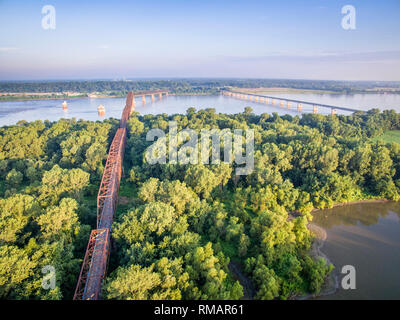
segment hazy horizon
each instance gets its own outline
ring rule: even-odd
[[[0,83],[3,82],[69,82],[78,81],[76,82],[85,81],[152,81],[195,80],[259,80],[282,81],[286,80],[289,81],[304,81],[339,82],[370,83],[393,83],[400,84],[400,80],[346,80],[340,79],[336,80],[328,79],[322,79],[288,78],[271,78],[249,77],[210,77],[204,76],[206,77],[141,77],[133,78],[135,77],[117,78],[60,78],[26,79],[11,80],[7,79],[0,79]]]

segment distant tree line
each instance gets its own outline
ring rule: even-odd
[[[69,91],[86,93],[91,92],[109,92],[116,95],[124,94],[130,91],[134,91],[164,89],[176,94],[217,94],[221,88],[229,86],[243,88],[255,88],[268,87],[321,90],[325,90],[343,93],[348,93],[363,92],[368,89],[390,87],[400,89],[400,82],[361,82],[339,81],[301,80],[271,79],[178,79],[176,80],[140,80],[118,81],[103,80],[77,81],[33,81],[31,82],[7,81],[0,82],[0,92],[64,92]]]

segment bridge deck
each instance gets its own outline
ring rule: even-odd
[[[259,97],[277,100],[285,101],[294,103],[298,103],[310,105],[323,107],[333,109],[352,112],[362,112],[362,110],[352,108],[336,106],[318,103],[311,102],[292,99],[288,99],[286,98],[269,96],[265,95],[255,94],[237,91],[230,91],[226,90],[226,92],[227,92],[246,95],[251,96]]]
[[[111,247],[110,241],[111,229],[116,208],[118,193],[122,171],[124,153],[126,141],[126,126],[130,115],[133,111],[134,103],[134,93],[130,91],[127,97],[126,104],[121,117],[120,126],[115,135],[111,144],[100,186],[97,201],[97,229],[92,230],[82,266],[74,296],[74,300],[95,300],[100,299],[102,282],[106,274],[108,259]]]

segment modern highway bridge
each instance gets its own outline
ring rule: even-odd
[[[168,91],[162,90],[155,90],[151,91],[147,91],[135,92],[134,96],[141,96],[142,98],[142,103],[145,104],[146,102],[145,96],[149,96],[151,97],[151,101],[154,102],[156,96],[159,96],[160,101],[161,100],[163,96],[163,93],[167,98],[168,96]],[[133,108],[135,105],[135,99],[133,99]]]
[[[275,105],[279,102],[280,107],[284,108],[291,109],[292,104],[297,105],[296,110],[301,113],[303,109],[303,105],[311,105],[314,114],[318,113],[318,108],[327,108],[331,110],[331,114],[334,115],[336,114],[338,110],[350,112],[359,112],[363,110],[360,110],[351,108],[335,106],[318,103],[296,100],[284,98],[263,95],[224,89],[222,92],[223,95],[245,100],[253,101],[262,103]]]
[[[101,298],[101,286],[106,274],[111,247],[111,234],[113,219],[116,211],[120,182],[123,169],[123,160],[127,136],[127,132],[126,128],[128,119],[135,109],[135,96],[142,96],[143,103],[145,103],[145,96],[150,95],[154,102],[154,96],[158,95],[161,100],[163,94],[168,97],[168,91],[158,91],[133,92],[129,92],[127,96],[125,108],[123,110],[120,122],[120,126],[117,130],[110,147],[98,194],[97,201],[97,229],[92,230],[90,236],[73,299],[76,300],[97,300]]]

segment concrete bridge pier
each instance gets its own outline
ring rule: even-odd
[[[298,103],[297,107],[297,111],[300,112],[302,111],[302,104],[300,103]]]
[[[155,99],[154,98],[154,93],[153,95],[152,93],[151,98],[152,103],[154,103]]]
[[[287,104],[287,108],[290,109],[291,107],[291,102],[288,101]]]
[[[276,100],[272,99],[272,105],[275,105],[276,104]]]
[[[284,107],[284,101],[280,101],[280,106],[283,107]]]
[[[318,113],[318,107],[315,105],[313,105],[313,113],[316,114]]]
[[[142,95],[142,103],[145,104],[146,103],[145,96],[146,95]]]
[[[135,97],[134,94],[132,100],[131,113],[135,111]]]
[[[331,115],[333,116],[337,114],[337,109],[333,108],[331,110]]]
[[[159,93],[159,98],[161,101],[162,97],[162,93]]]

